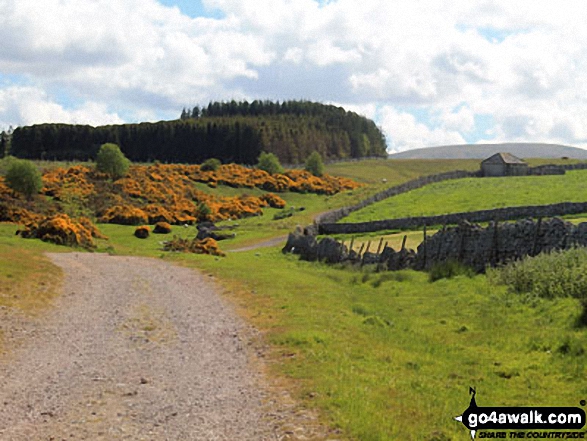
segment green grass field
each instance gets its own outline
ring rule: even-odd
[[[585,183],[587,179],[587,170],[569,171],[565,175],[545,176],[533,176],[498,178],[470,178],[440,182],[381,201],[351,214],[340,222],[364,222],[374,220],[433,215],[515,206],[550,204],[560,202],[586,202]]]
[[[341,430],[336,439],[449,441],[471,439],[464,427],[452,419],[469,406],[469,386],[477,387],[477,404],[485,406],[577,406],[581,399],[587,399],[587,330],[573,326],[581,310],[577,299],[544,300],[511,294],[502,286],[492,285],[484,275],[429,282],[427,274],[410,271],[377,274],[370,268],[359,270],[298,261],[297,257],[280,253],[281,246],[231,254],[229,250],[290,232],[296,224],[306,225],[318,213],[354,202],[383,188],[381,179],[386,178],[388,187],[424,175],[455,169],[476,169],[479,161],[364,161],[328,165],[328,172],[358,179],[368,185],[352,192],[331,197],[290,193],[283,195],[289,205],[304,206],[306,210],[282,221],[273,221],[274,208],[265,210],[264,216],[239,220],[236,239],[219,243],[229,253],[225,258],[162,252],[160,243],[171,236],[154,235],[144,240],[133,237],[134,227],[100,224],[99,228],[110,240],[98,242],[98,251],[167,259],[215,275],[225,295],[248,321],[262,332],[264,342],[269,344],[267,364],[272,375],[285,382],[302,405],[318,411],[324,422]],[[41,254],[46,251],[72,251],[68,249],[14,236],[16,225],[0,223],[0,305],[43,311],[58,288],[61,273]],[[579,193],[582,174],[578,172],[564,176],[575,183],[556,186],[539,181],[533,192],[558,198],[566,191]],[[195,227],[177,227],[172,234],[184,237],[195,237]],[[398,249],[404,233],[388,232],[384,236]],[[14,305],[7,290],[29,293],[27,298]],[[407,246],[412,247],[421,241],[421,232],[409,232]],[[513,186],[515,178],[500,180],[474,180],[498,186],[499,181]],[[245,192],[225,187],[213,190],[227,196]],[[430,211],[443,206],[438,196],[427,201]],[[358,238],[356,243],[371,240],[374,249],[381,235]],[[460,192],[479,198],[479,190],[463,187]],[[40,309],[30,299],[41,298]],[[44,301],[42,292],[51,293]]]
[[[384,188],[402,183],[421,176],[456,170],[464,170],[473,171],[479,169],[479,161],[473,160],[373,160],[342,162],[327,165],[324,172],[337,176],[342,176],[354,179],[376,186]],[[388,181],[384,184],[381,182],[384,178]]]
[[[434,160],[424,160],[402,159],[384,160],[373,160],[354,161],[333,163],[326,166],[325,172],[334,175],[347,177],[380,187],[387,187],[400,184],[418,177],[456,170],[477,171],[480,166],[480,160],[458,159]],[[530,158],[526,160],[530,166],[535,166],[547,164],[572,164],[580,161],[570,160]],[[386,179],[387,183],[382,185],[382,179]]]

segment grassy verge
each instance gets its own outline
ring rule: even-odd
[[[587,348],[587,335],[572,326],[581,309],[575,300],[568,299],[528,302],[506,292],[505,288],[490,285],[485,276],[462,277],[430,283],[426,274],[409,271],[390,273],[357,272],[298,261],[294,256],[282,256],[277,247],[259,252],[238,253],[216,260],[200,256],[185,257],[182,261],[218,275],[251,322],[264,331],[273,348],[274,372],[295,381],[298,397],[306,405],[320,410],[349,437],[364,440],[443,440],[464,437],[463,427],[451,420],[468,406],[468,386],[477,386],[478,401],[488,405],[574,405],[587,394],[585,381],[587,354],[576,351],[572,354],[564,350],[572,342],[573,347]]]
[[[0,224],[0,306],[18,309],[26,313],[35,313],[48,305],[57,292],[62,277],[61,270],[50,262],[42,253],[46,252],[59,252],[69,249],[48,244],[35,240],[25,240],[15,236],[15,232],[18,227],[13,224]]]
[[[54,298],[58,294],[62,279],[62,273],[60,268],[54,265],[50,261],[43,253],[47,251],[56,252],[63,251],[63,247],[54,246],[35,240],[25,240],[15,236],[16,226],[12,224],[0,224],[0,308],[11,310],[17,310],[21,313],[31,316],[37,315],[51,305]],[[0,350],[4,351],[4,344],[2,332],[0,329]]]

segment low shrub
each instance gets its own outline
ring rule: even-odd
[[[211,238],[206,238],[202,240],[194,239],[185,239],[177,237],[174,237],[174,239],[165,243],[164,248],[165,251],[182,252],[186,252],[198,254],[206,254],[224,257],[225,255],[218,246],[217,241]]]
[[[14,207],[8,204],[0,203],[0,222],[11,222],[24,225],[31,224],[39,221],[42,217],[42,216],[23,208]]]
[[[157,222],[154,228],[153,232],[156,234],[167,234],[171,233],[171,226],[169,223],[165,222]]]
[[[171,224],[175,222],[175,218],[171,212],[166,208],[159,205],[153,204],[149,204],[142,208],[148,218],[148,224],[155,224],[161,222]]]
[[[277,156],[275,154],[266,152],[261,152],[261,153],[258,159],[257,168],[270,174],[280,174],[284,171]]]
[[[37,167],[30,161],[18,159],[13,159],[9,161],[6,171],[5,180],[6,186],[29,199],[35,194],[39,193],[43,187],[43,183],[41,174]]]
[[[313,151],[306,160],[305,165],[305,170],[311,173],[315,176],[320,177],[324,174],[324,164],[321,155],[317,151]]]
[[[100,217],[100,222],[105,223],[110,223],[124,225],[139,225],[148,223],[148,217],[144,211],[135,207],[129,206],[122,206],[118,205],[110,208]]]
[[[215,158],[209,158],[201,164],[200,169],[200,170],[205,171],[216,171],[222,165],[221,161]]]
[[[527,257],[519,261],[516,261],[502,267],[488,270],[487,274],[490,281],[495,284],[502,284],[507,286],[509,290],[515,293],[528,294],[542,298],[551,299],[561,297],[572,297],[578,299],[582,307],[582,312],[577,321],[578,326],[587,326],[587,248],[573,248],[568,250],[544,253],[534,257]]]
[[[107,174],[114,179],[118,179],[124,177],[127,173],[130,165],[130,161],[125,156],[118,145],[111,143],[106,143],[101,146],[97,154],[96,161],[96,168],[99,172]]]
[[[542,298],[552,299],[558,297],[573,297],[581,299],[587,299],[587,248],[575,248],[565,251],[554,251],[550,253],[544,253],[534,257],[528,257],[496,269],[488,269],[488,278],[495,283],[507,285],[512,292],[532,294]]]
[[[83,226],[86,230],[88,230],[93,238],[103,239],[107,240],[109,238],[108,237],[102,234],[99,230],[88,217],[81,216],[78,220],[79,224]]]
[[[141,227],[137,227],[134,233],[134,236],[141,239],[145,239],[149,237],[150,235],[150,227],[148,226],[139,226]]]
[[[270,207],[275,208],[281,209],[285,207],[286,205],[286,201],[281,198],[273,193],[266,193],[260,197],[261,200],[267,203]]]
[[[75,221],[65,214],[56,215],[44,218],[37,222],[27,225],[25,229],[19,232],[23,238],[37,238],[42,240],[60,245],[73,246],[78,246],[90,249],[95,248],[94,235],[100,233],[87,218],[82,221]]]

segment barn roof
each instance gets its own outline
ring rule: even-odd
[[[488,158],[482,161],[482,163],[505,164],[512,164],[527,165],[527,163],[521,159],[509,153],[500,152],[495,154]]]

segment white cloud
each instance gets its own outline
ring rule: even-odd
[[[450,110],[444,111],[441,113],[438,119],[444,128],[448,130],[455,131],[462,134],[468,134],[475,128],[475,121],[474,114],[468,106],[462,106],[461,108],[455,111]]]
[[[16,121],[20,121],[24,125],[54,122],[97,125],[114,124],[124,122],[116,113],[110,113],[104,104],[93,102],[87,102],[75,109],[67,109],[49,98],[43,90],[33,87],[12,87],[0,91],[0,128],[5,129]]]
[[[379,117],[381,122],[381,126],[386,136],[390,152],[396,152],[416,148],[432,146],[460,144],[464,144],[465,140],[457,131],[444,128],[437,128],[431,129],[427,126],[417,121],[413,115],[405,112],[399,112],[392,107],[387,106],[379,110]]]
[[[316,0],[204,0],[204,6],[221,11],[223,19],[193,18],[182,15],[177,8],[164,7],[155,0],[0,0],[0,92],[5,103],[20,83],[2,79],[2,75],[32,83],[33,97],[21,90],[1,116],[14,124],[25,124],[32,120],[86,118],[116,118],[118,114],[157,118],[177,116],[183,106],[233,98],[301,98],[346,103],[353,108],[368,109],[384,128],[392,148],[452,143],[485,136],[485,128],[475,127],[475,115],[493,115],[495,140],[553,141],[579,145],[587,144],[586,121],[581,115],[587,114],[587,27],[583,26],[583,2],[534,0],[433,1],[337,0],[321,5]],[[72,111],[65,98],[57,100],[46,98],[65,94],[83,102]],[[418,120],[404,109],[420,109]]]

